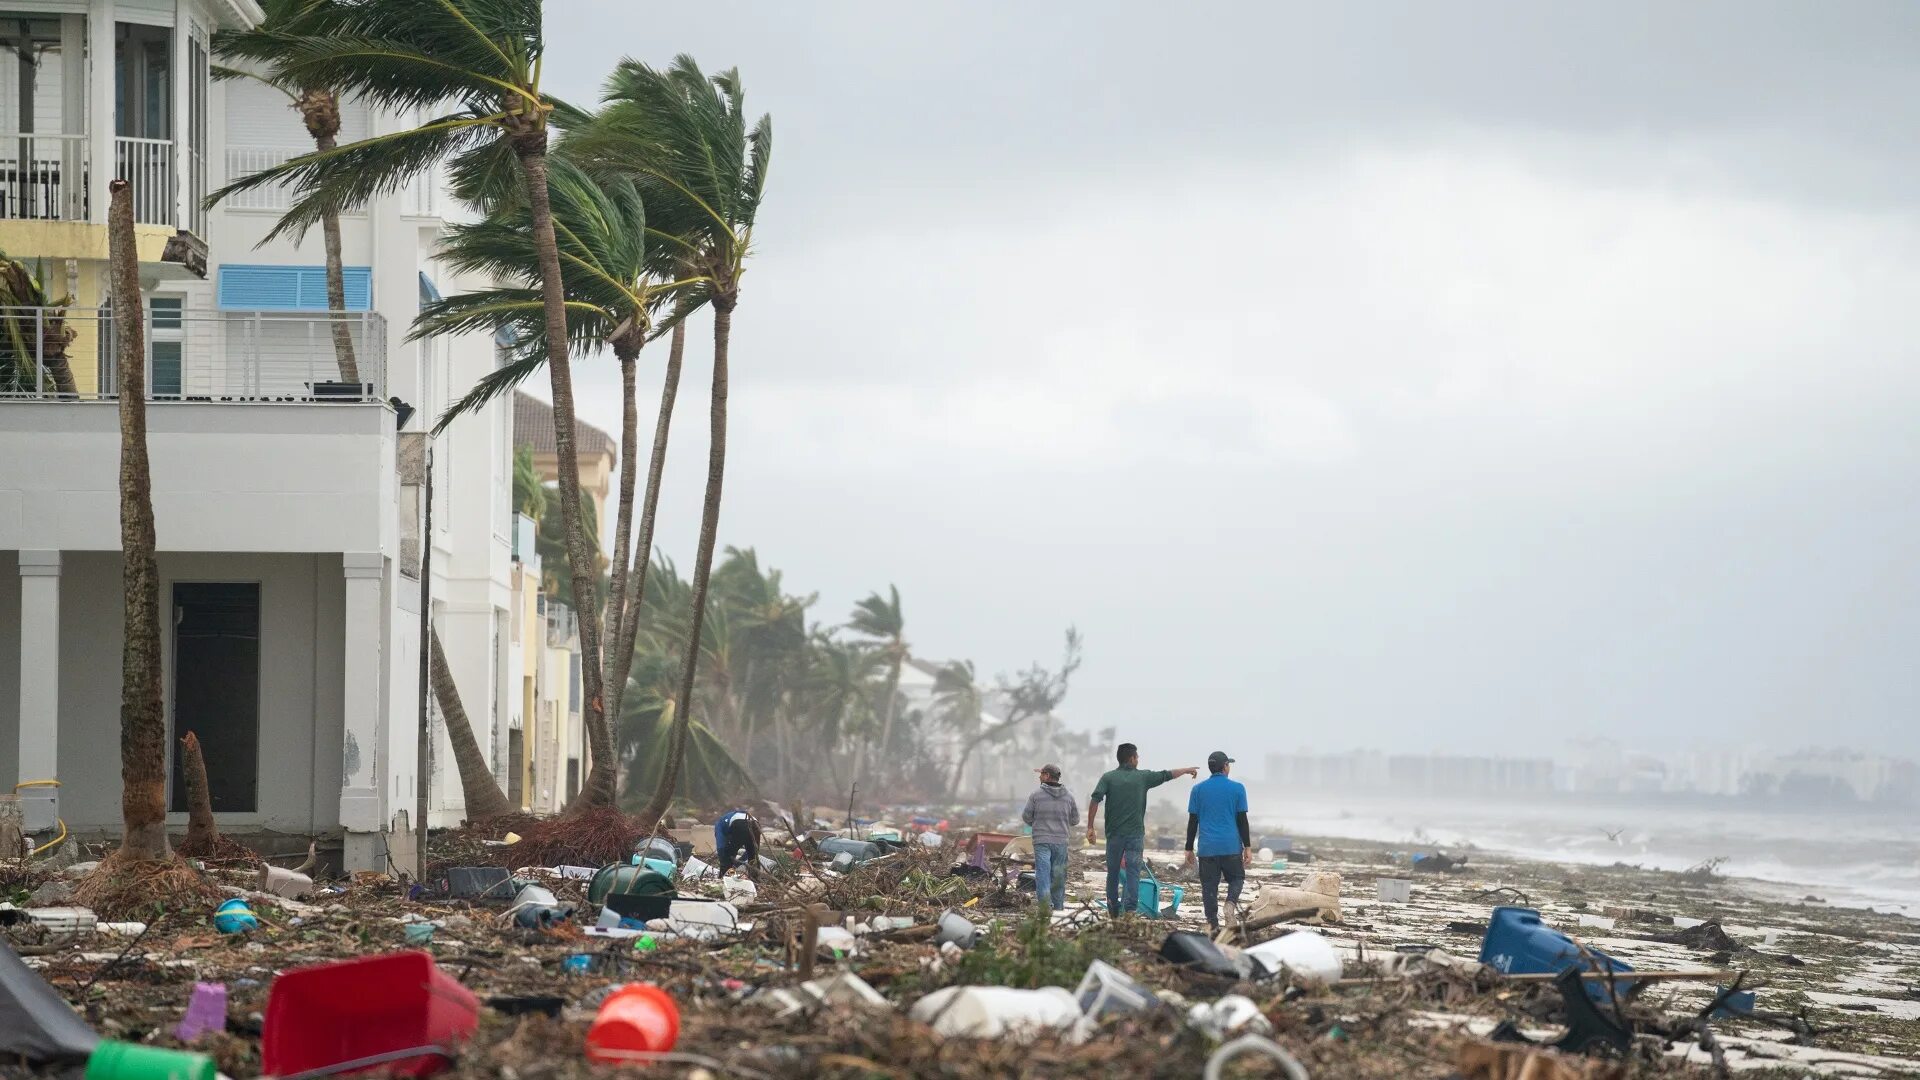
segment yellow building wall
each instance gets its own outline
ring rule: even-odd
[[[107,226],[88,222],[24,220],[0,220],[0,254],[22,263],[41,278],[42,289],[52,301],[64,298],[69,309],[96,309],[105,305],[109,292]],[[97,360],[100,343],[99,327],[92,310],[84,310],[84,318],[77,312],[68,327],[73,336],[68,349],[68,360],[79,392],[87,396],[100,391]],[[175,231],[165,226],[135,225],[137,259],[143,264],[160,263],[165,248]],[[74,296],[67,297],[68,281],[67,260],[75,260]]]

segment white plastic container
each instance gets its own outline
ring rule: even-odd
[[[1094,959],[1074,993],[1081,1011],[1090,1021],[1106,1015],[1116,1015],[1139,1011],[1157,1003],[1159,999],[1151,991],[1120,970],[1101,960]]]
[[[33,922],[54,933],[63,934],[91,934],[97,930],[97,917],[94,911],[86,907],[66,906],[67,907],[26,908],[26,913]]]
[[[1068,1029],[1078,1024],[1083,1017],[1074,995],[1062,987],[1027,989],[992,986],[966,986],[943,988],[917,1001],[908,1014],[912,1019],[931,1024],[935,1032],[945,1037],[1021,1039],[1049,1029]]]
[[[1256,854],[1256,860],[1262,864],[1272,864],[1276,858],[1272,848],[1268,847],[1262,847]]]
[[[1411,879],[1394,878],[1379,878],[1376,882],[1378,900],[1402,904],[1411,900]]]
[[[1293,981],[1304,986],[1321,986],[1338,980],[1343,972],[1343,964],[1332,944],[1323,936],[1315,932],[1302,930],[1246,949],[1244,953],[1269,974],[1284,974]]]
[[[751,901],[757,898],[757,885],[750,879],[743,877],[730,877],[722,879],[722,892],[725,899],[729,901]]]
[[[1273,1028],[1256,1003],[1242,995],[1228,994],[1215,1001],[1196,1003],[1189,1008],[1188,1019],[1190,1025],[1215,1039],[1222,1039],[1231,1034],[1246,1031],[1264,1035],[1271,1033]]]

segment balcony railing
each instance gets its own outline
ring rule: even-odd
[[[226,152],[226,175],[232,181],[278,166],[290,159],[312,151],[311,146],[305,149],[274,147],[229,147]],[[264,210],[285,210],[291,207],[291,189],[283,184],[275,184],[236,193],[226,199],[223,205],[235,209]]]
[[[87,191],[89,137],[82,134],[0,133],[0,220],[87,220]]]
[[[386,326],[383,317],[371,312],[184,311],[163,302],[145,307],[146,382],[149,400],[281,404],[385,401]],[[114,317],[108,309],[0,307],[0,399],[61,400],[107,400],[115,397]],[[357,372],[351,380],[343,375],[340,344],[350,345]],[[72,389],[58,376],[63,367],[70,377]]]
[[[117,177],[130,181],[135,222],[174,225],[176,213],[174,154],[174,144],[171,140],[120,136],[114,139]]]

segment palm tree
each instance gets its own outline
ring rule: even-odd
[[[469,821],[481,821],[506,816],[515,812],[491,772],[475,736],[442,647],[436,626],[430,630],[430,683],[445,722],[462,789],[465,812]]]
[[[714,310],[714,342],[708,474],[700,534],[692,578],[690,644],[699,642],[715,546],[725,467],[730,330],[771,155],[771,120],[764,115],[749,129],[739,74],[733,69],[708,78],[691,57],[681,55],[664,71],[630,60],[623,61],[610,79],[604,107],[592,128],[582,134],[585,157],[610,173],[633,175],[650,207],[665,207],[674,220],[658,230],[673,238],[676,257],[693,282],[679,304],[684,311],[703,303]],[[689,644],[676,700],[682,704],[668,761],[654,795],[641,812],[644,825],[658,819],[669,807],[687,740],[700,649]]]
[[[681,284],[668,278],[673,267],[647,243],[646,212],[631,178],[595,181],[561,155],[550,162],[549,188],[557,241],[566,271],[564,279],[572,345],[587,349],[610,348],[621,365],[623,388],[622,445],[614,547],[604,632],[605,655],[588,658],[602,664],[609,722],[619,715],[634,652],[636,626],[632,613],[643,594],[672,414],[684,350],[684,323],[674,322],[636,548],[632,543],[637,445],[636,359],[653,333],[655,317]],[[539,287],[539,257],[525,228],[523,200],[500,199],[486,220],[452,227],[440,255],[454,269],[483,274],[505,284],[432,302],[422,309],[410,337],[479,330],[507,330],[517,352],[511,361],[482,379],[437,420],[436,433],[532,376],[546,363],[544,303]],[[599,736],[586,788],[595,791],[617,783],[611,730]],[[590,542],[598,532],[588,524]]]
[[[513,466],[513,504],[516,511],[538,522],[545,517],[547,502],[546,489],[535,465],[531,446],[523,444],[515,448]]]
[[[252,64],[252,70],[219,65],[214,68],[215,79],[251,78],[286,95],[320,153],[335,149],[341,126],[340,96],[328,86],[289,79],[282,68],[281,35],[299,30],[299,20],[326,0],[265,0],[263,7],[266,17],[258,26],[245,30],[222,30],[212,37],[212,50],[218,58]],[[346,310],[339,208],[327,208],[320,216],[324,245],[326,286],[336,358],[341,380],[355,385],[361,382],[349,324],[343,317]]]
[[[901,671],[910,651],[903,637],[904,619],[899,592],[896,586],[890,585],[889,597],[883,598],[876,592],[857,604],[848,622],[848,629],[875,641],[888,670],[883,699],[879,752],[883,756],[890,752],[893,726],[896,719]],[[867,748],[862,744],[855,769],[855,782],[863,779]]]
[[[453,109],[413,128],[303,155],[230,184],[210,197],[210,203],[244,190],[287,183],[297,192],[293,205],[267,236],[302,232],[326,216],[394,190],[442,161],[449,162],[457,195],[500,190],[503,176],[517,171],[524,186],[532,241],[537,254],[554,422],[560,500],[575,608],[586,616],[595,611],[593,560],[583,531],[566,302],[549,190],[547,151],[550,127],[577,123],[582,116],[541,91],[542,6],[539,0],[436,0],[402,3],[391,0],[311,0],[287,26],[261,30],[261,47],[275,50],[278,76],[297,86],[321,86],[395,112]],[[601,666],[582,665],[583,721],[588,732],[607,731]],[[584,616],[579,622],[583,654],[601,655],[599,620]],[[588,787],[570,810],[610,804],[613,790]]]
[[[115,343],[121,443],[120,502],[125,607],[121,704],[121,737],[123,838],[118,854],[121,861],[162,862],[171,858],[166,825],[167,732],[163,709],[157,544],[146,433],[145,341],[130,184],[121,178],[111,182],[108,229],[113,310],[116,316]]]
[[[0,393],[31,395],[50,390],[63,396],[77,396],[78,392],[66,353],[75,335],[66,322],[66,308],[71,298],[49,299],[43,286],[44,272],[38,265],[32,272],[25,265],[0,253]]]
[[[871,681],[882,663],[879,654],[857,643],[843,642],[816,628],[812,636],[811,662],[803,686],[805,710],[814,720],[814,747],[823,753],[835,791],[841,790],[842,786],[835,763],[835,752],[845,737],[864,724],[871,714]]]

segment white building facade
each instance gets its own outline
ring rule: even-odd
[[[0,252],[40,271],[47,298],[72,297],[65,307],[5,312],[19,327],[63,320],[74,394],[49,386],[44,343],[31,359],[0,356],[16,375],[0,398],[0,658],[0,795],[15,783],[58,780],[57,816],[77,835],[116,833],[119,821],[118,715],[122,604],[118,493],[119,434],[105,274],[107,183],[118,174],[133,183],[148,342],[149,438],[162,586],[164,693],[171,738],[198,733],[222,830],[301,846],[312,836],[347,869],[413,869],[410,832],[422,773],[417,759],[423,494],[432,457],[431,611],[478,738],[504,784],[521,674],[511,630],[511,418],[502,404],[461,420],[436,439],[425,434],[445,405],[497,362],[490,336],[405,341],[423,297],[457,289],[433,258],[450,206],[433,177],[342,218],[348,313],[327,312],[320,233],[261,244],[288,201],[285,191],[260,191],[207,212],[200,199],[232,179],[313,148],[286,96],[253,80],[211,81],[208,42],[215,31],[260,19],[254,0],[0,0]],[[457,822],[462,800],[437,708],[433,760],[426,771],[432,824]],[[342,143],[410,123],[348,103],[343,110]],[[357,358],[358,380],[342,378],[333,331],[343,321]],[[170,807],[184,826],[184,803],[174,782]]]

